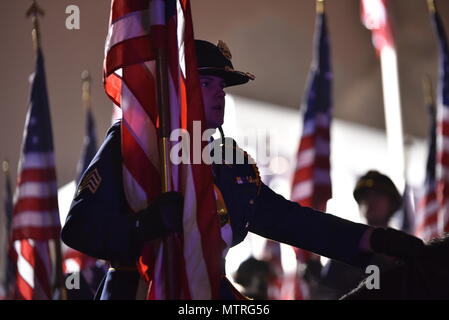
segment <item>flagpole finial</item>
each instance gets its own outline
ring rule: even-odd
[[[84,70],[81,75],[82,83],[82,97],[83,105],[86,109],[91,107],[91,83],[92,79],[89,72],[86,70]]]
[[[427,4],[430,12],[432,13],[436,12],[435,0],[427,0]]]
[[[6,160],[4,160],[2,164],[2,168],[4,173],[7,174],[9,171],[9,162]]]
[[[39,22],[38,20],[39,16],[44,16],[44,12],[38,5],[36,1],[37,0],[33,0],[31,5],[28,10],[27,9],[26,16],[27,18],[31,17],[32,25],[33,23],[32,35],[33,43],[34,47],[36,50],[40,48],[40,35]]]
[[[319,15],[320,14],[324,13],[324,0],[317,0],[316,5],[316,11]]]

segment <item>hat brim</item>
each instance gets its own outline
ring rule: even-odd
[[[200,75],[211,75],[221,77],[225,82],[225,86],[228,87],[243,84],[248,82],[252,78],[245,73],[238,71],[225,70],[220,68],[214,68],[208,67],[206,68],[199,68],[198,70]]]

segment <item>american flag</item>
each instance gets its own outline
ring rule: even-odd
[[[51,258],[51,242],[59,241],[61,228],[58,209],[57,188],[51,121],[48,101],[43,57],[40,48],[37,52],[36,70],[32,78],[30,104],[26,119],[21,155],[18,167],[18,179],[14,199],[14,205],[12,223],[12,246],[17,268],[17,275],[16,282],[18,299],[52,299],[52,277],[56,271]]]
[[[330,173],[330,128],[332,116],[331,84],[332,76],[330,61],[330,52],[327,28],[326,17],[322,3],[318,3],[315,29],[314,50],[314,56],[309,75],[306,93],[303,131],[297,155],[297,159],[292,188],[291,200],[295,201],[304,206],[311,207],[318,210],[325,211],[327,202],[332,196],[332,189]],[[305,263],[311,259],[318,259],[319,257],[307,251],[295,248],[298,265]],[[307,297],[306,283],[301,279],[296,279],[295,288],[295,299],[301,299]]]
[[[449,147],[448,143],[449,135],[449,51],[446,33],[439,14],[435,8],[431,13],[435,31],[437,35],[439,44],[440,56],[439,79],[437,93],[437,140],[436,144],[437,160],[436,176],[437,182],[437,196],[440,206],[440,210],[438,220],[438,233],[449,232]]]
[[[332,196],[330,170],[330,128],[332,116],[331,85],[332,74],[330,63],[330,53],[325,14],[324,11],[317,14],[315,30],[314,57],[309,75],[308,84],[306,94],[304,120],[302,137],[299,146],[297,157],[296,168],[293,181],[291,199],[302,205],[325,211],[327,202]]]
[[[415,234],[419,237],[426,241],[438,236],[438,222],[439,204],[437,198],[436,167],[436,114],[435,107],[432,102],[428,107],[430,122],[428,141],[428,146],[429,146],[427,159],[426,174],[423,197],[419,200],[417,208],[417,219]]]
[[[386,0],[361,0],[361,13],[362,21],[366,28],[372,30],[372,40],[374,47],[375,45],[377,55],[379,56],[382,50],[387,47],[394,48],[394,42],[389,21],[386,4]]]
[[[194,120],[204,122],[204,113],[197,69],[190,2],[186,0],[113,0],[108,37],[106,42],[104,70],[105,90],[116,105],[121,107],[124,116],[121,123],[124,190],[128,204],[134,212],[144,209],[161,193],[160,140],[160,117],[157,106],[157,70],[156,57],[160,48],[165,49],[168,68],[168,89],[171,123],[171,129],[182,128],[187,130],[192,138]],[[175,245],[165,246],[166,242],[156,241],[147,244],[143,250],[139,265],[142,276],[148,281],[152,281],[147,299],[181,298],[186,299],[218,299],[223,244],[216,212],[213,183],[210,167],[202,163],[193,165],[183,164],[177,166],[171,165],[172,177],[171,188],[184,194],[183,234],[173,236]],[[169,254],[175,270],[167,268]]]

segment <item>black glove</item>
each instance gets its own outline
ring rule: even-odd
[[[138,213],[138,222],[139,220],[138,228],[143,239],[147,241],[166,236],[170,233],[175,233],[182,232],[183,224],[183,198],[181,194],[177,192],[168,192],[166,193],[162,193],[148,208]]]
[[[415,258],[421,255],[424,248],[424,244],[422,240],[404,232],[389,228],[375,228],[371,234],[370,243],[372,250],[376,253],[384,254],[401,259],[407,260]]]

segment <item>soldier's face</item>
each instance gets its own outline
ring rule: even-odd
[[[225,102],[225,94],[224,90],[225,84],[224,80],[220,77],[208,75],[200,75],[200,83],[202,91],[206,122],[207,129],[215,129],[222,125],[224,120]]]
[[[359,203],[360,214],[366,219],[367,224],[372,226],[379,227],[387,227],[390,219],[391,203],[390,199],[387,195],[373,190],[369,190],[364,193],[363,197]]]

